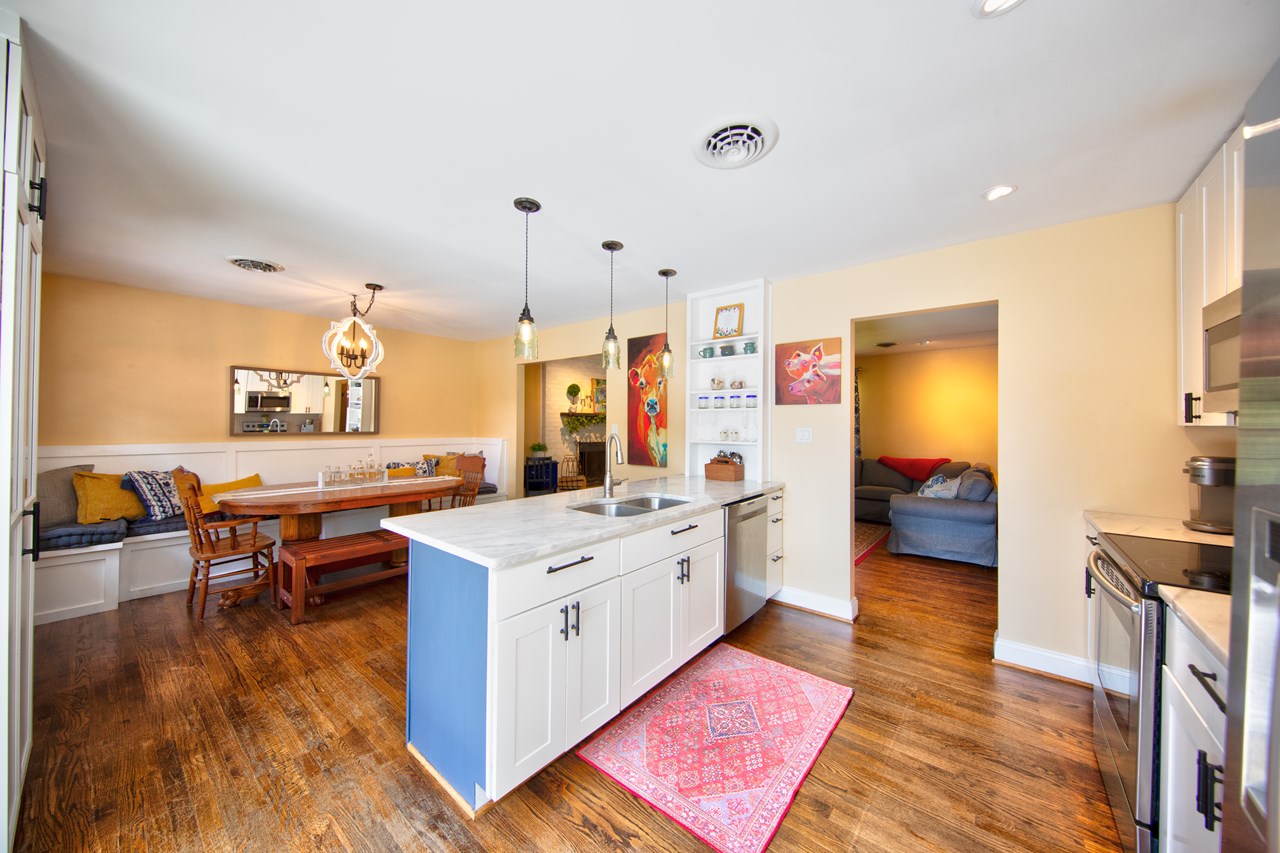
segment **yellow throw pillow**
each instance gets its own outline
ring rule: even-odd
[[[416,467],[412,466],[407,466],[388,469],[388,475],[392,478],[411,477],[416,476],[417,472]]]
[[[424,454],[422,459],[425,461],[436,460],[436,475],[441,476],[460,477],[457,467],[457,454],[442,455]]]
[[[73,476],[73,484],[78,503],[76,521],[80,524],[91,524],[123,518],[128,521],[138,520],[147,516],[147,511],[135,493],[121,488],[122,474],[75,472]]]
[[[256,473],[234,481],[218,484],[206,484],[202,483],[200,501],[201,509],[206,515],[218,511],[218,504],[212,499],[213,495],[245,488],[255,487],[263,485],[260,475]]]

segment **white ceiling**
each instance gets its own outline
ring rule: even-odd
[[[998,307],[994,302],[935,310],[856,320],[854,324],[854,352],[856,357],[918,353],[924,350],[939,350],[998,345]]]
[[[338,318],[366,280],[387,285],[369,319],[376,324],[472,340],[509,334],[522,303],[523,220],[511,200],[528,194],[545,206],[531,218],[531,310],[542,328],[606,315],[609,259],[599,242],[617,238],[618,312],[661,303],[660,267],[674,266],[673,296],[762,276],[776,280],[1177,199],[1242,114],[1244,102],[1280,53],[1280,2],[1265,0],[1029,0],[1007,15],[981,22],[970,14],[970,0],[922,0],[701,3],[675,2],[440,3],[225,0],[214,5],[150,0],[0,0],[29,22],[28,44],[49,137],[50,211],[46,227],[47,271]],[[768,116],[782,129],[775,151],[745,170],[716,171],[694,161],[693,143],[711,120],[743,111]],[[270,276],[239,271],[222,260],[232,253],[281,262],[288,271]],[[979,193],[997,182],[1018,184],[1019,192],[995,204]]]

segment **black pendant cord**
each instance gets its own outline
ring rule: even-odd
[[[612,333],[614,329],[613,317],[614,313],[614,257],[615,251],[611,249],[610,252],[610,332]]]
[[[664,275],[664,336],[668,339],[664,341],[664,346],[669,346],[669,277]]]
[[[524,285],[524,309],[522,315],[529,314],[528,303],[528,279],[529,257],[529,212],[525,211],[525,232]]]

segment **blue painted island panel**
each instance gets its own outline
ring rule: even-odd
[[[478,807],[476,786],[485,787],[488,612],[488,569],[420,542],[411,542],[408,602],[407,683],[407,740],[473,808]]]

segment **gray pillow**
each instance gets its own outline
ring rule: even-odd
[[[73,475],[77,472],[94,472],[93,464],[80,464],[42,472],[37,475],[37,497],[40,503],[40,529],[76,524],[78,504],[73,484]]]
[[[994,487],[988,477],[976,470],[968,470],[959,479],[958,499],[974,501],[984,501],[991,493]]]

